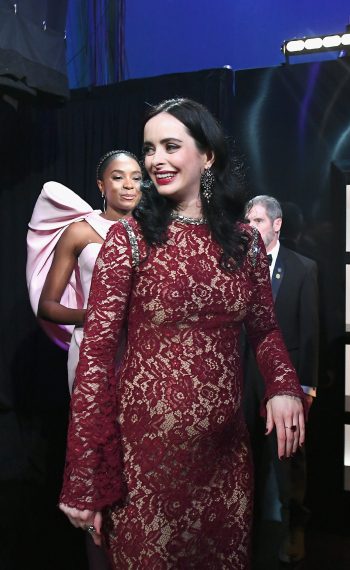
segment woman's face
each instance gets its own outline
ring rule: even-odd
[[[124,154],[120,154],[108,163],[102,175],[102,180],[98,180],[97,183],[101,193],[105,195],[106,203],[106,214],[113,216],[114,213],[123,215],[133,210],[141,197],[140,186],[142,178],[140,166],[134,159]]]
[[[214,160],[208,159],[208,153],[199,151],[195,141],[189,133],[183,123],[168,113],[164,112],[153,117],[146,123],[144,131],[144,145],[145,167],[151,179],[161,195],[167,196],[179,201],[198,197],[200,185],[200,177],[205,168],[211,165]]]

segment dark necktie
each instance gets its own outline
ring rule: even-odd
[[[272,255],[270,254],[268,254],[267,257],[269,265],[269,267],[272,263]]]

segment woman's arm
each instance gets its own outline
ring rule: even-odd
[[[128,235],[122,222],[117,222],[109,232],[95,264],[92,280],[84,332],[84,337],[80,350],[80,356],[71,403],[71,414],[68,432],[66,462],[63,487],[60,501],[62,510],[80,527],[84,524],[85,510],[91,518],[93,513],[124,498],[124,484],[121,477],[122,463],[122,449],[118,419],[117,401],[118,397],[115,370],[115,359],[123,325],[128,309],[128,303],[132,285],[133,265],[132,249]]]
[[[251,247],[248,253],[245,268],[250,275],[253,289],[249,310],[245,320],[245,325],[249,339],[255,354],[260,371],[264,379],[266,388],[265,397],[263,403],[267,418],[267,436],[276,426],[279,458],[288,457],[295,452],[299,445],[304,443],[305,432],[304,415],[303,407],[304,395],[295,371],[292,365],[276,320],[272,295],[268,264],[264,245],[260,236],[255,229]]]
[[[85,314],[85,309],[70,309],[60,303],[64,291],[74,270],[79,254],[88,241],[87,236],[89,229],[85,222],[78,222],[70,225],[63,233],[56,246],[53,261],[49,271],[39,300],[38,311],[38,316],[42,319],[60,324],[68,324],[82,326],[84,322]]]

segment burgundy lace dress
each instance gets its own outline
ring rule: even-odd
[[[242,412],[242,378],[239,348],[239,334],[243,322],[256,350],[257,358],[267,384],[266,398],[280,393],[301,396],[300,386],[285,349],[274,316],[268,265],[264,246],[257,232],[243,225],[251,243],[243,266],[234,273],[220,269],[220,248],[212,239],[207,225],[172,220],[166,245],[147,250],[137,222],[123,220],[113,225],[101,250],[93,276],[84,338],[73,397],[64,484],[61,499],[64,504],[82,509],[104,509],[104,535],[114,568],[127,570],[206,569],[248,569],[249,538],[252,504],[252,474],[247,433]],[[124,320],[127,324],[127,349],[118,375],[114,369],[115,354]]]

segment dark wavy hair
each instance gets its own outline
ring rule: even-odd
[[[165,112],[170,114],[182,123],[194,140],[200,152],[212,151],[215,159],[211,168],[215,181],[211,198],[209,204],[200,191],[202,210],[214,238],[222,249],[221,266],[226,269],[233,269],[240,265],[246,253],[248,237],[244,230],[236,223],[244,218],[244,192],[242,178],[239,174],[241,169],[239,164],[230,159],[228,148],[223,132],[215,118],[204,106],[197,102],[189,99],[180,98],[167,100],[150,109],[146,116],[145,124],[156,115]],[[149,246],[166,243],[168,227],[171,221],[171,214],[176,208],[176,203],[169,198],[160,195],[151,181],[146,181],[143,186],[143,195],[139,204],[134,210],[133,215],[139,222],[146,241]]]

